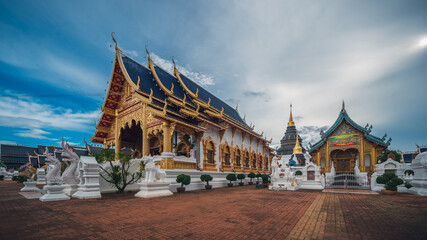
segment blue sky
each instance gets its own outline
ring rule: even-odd
[[[289,115],[289,103],[293,102],[295,121],[306,144],[318,140],[319,131],[332,125],[336,119],[344,98],[349,115],[363,127],[367,122],[374,126],[372,133],[380,137],[386,133],[393,138],[391,149],[415,150],[415,144],[427,145],[427,93],[427,1],[187,1],[1,1],[0,6],[0,121],[0,142],[12,142],[24,145],[50,144],[57,145],[62,136],[74,145],[83,145],[83,139],[94,133],[94,122],[98,117],[112,69],[114,55],[110,33],[115,32],[120,47],[130,56],[141,62],[147,62],[144,47],[147,43],[155,62],[167,70],[171,70],[170,60],[173,55],[181,70],[232,106],[239,105],[239,113],[255,125],[258,132],[263,132],[277,144],[283,135]]]

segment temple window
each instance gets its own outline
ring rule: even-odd
[[[325,157],[321,157],[321,167],[325,167],[326,166],[326,162]]]
[[[212,163],[216,162],[214,160],[214,149],[212,145],[214,144],[211,144],[207,145],[211,148],[208,148],[207,153],[207,155],[208,163]]]
[[[258,161],[259,170],[260,169],[262,169],[262,156],[259,156]]]
[[[241,162],[240,163],[241,159],[240,154],[240,151],[237,147],[235,150],[235,166],[241,166]]]
[[[204,164],[204,170],[212,171],[216,171],[217,170],[215,162],[216,146],[211,137],[207,137],[203,142]]]
[[[226,165],[230,165],[230,149],[227,143],[224,143],[223,148],[222,146],[222,150],[223,164]]]
[[[176,151],[176,155],[179,156],[184,156],[188,157],[189,153],[189,146],[185,143],[179,143],[176,149],[177,149]]]
[[[370,154],[365,154],[365,166],[370,166],[371,160],[370,158]]]
[[[266,156],[264,159],[265,166],[265,170],[268,170],[268,159]]]
[[[256,162],[256,156],[257,155],[253,154],[252,161],[252,167],[255,168],[257,167]]]

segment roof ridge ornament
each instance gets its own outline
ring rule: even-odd
[[[111,32],[111,36],[113,41],[115,44],[115,50],[119,50],[117,51],[121,50],[118,48],[118,44],[114,37],[115,32]]]
[[[345,103],[343,99],[342,102],[342,111],[345,111]]]

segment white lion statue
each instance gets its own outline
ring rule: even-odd
[[[155,165],[154,158],[153,156],[144,156],[142,159],[142,160],[145,164],[145,170],[146,174],[145,179],[146,182],[164,182],[166,177],[166,174],[164,170],[160,169],[160,167],[159,165]]]

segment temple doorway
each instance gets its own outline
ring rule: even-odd
[[[128,123],[123,129],[122,127],[120,135],[121,144],[121,148],[128,148],[132,150],[133,152],[133,157],[140,157],[142,152],[142,129],[139,122],[137,123],[133,120],[130,127],[129,127]]]
[[[358,154],[358,150],[356,149],[348,149],[344,151],[342,150],[335,150],[331,152],[331,160],[332,160],[334,164],[335,170],[337,173],[346,173],[353,172],[354,170],[356,159]]]

